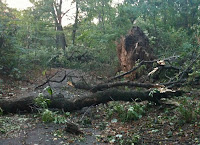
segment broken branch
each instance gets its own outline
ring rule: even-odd
[[[108,80],[108,82],[112,81],[116,79],[122,78],[122,77],[131,73],[137,70],[138,69],[144,64],[152,63],[160,61],[160,59],[156,60],[148,61],[143,61],[143,60],[136,66],[134,67],[130,70],[124,73],[113,77]],[[165,61],[169,61],[175,59],[176,59],[180,56],[173,56],[171,57],[169,57],[161,60]],[[179,68],[171,67],[174,69],[178,69]]]

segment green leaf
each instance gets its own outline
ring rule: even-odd
[[[44,89],[51,95],[53,95],[53,92],[50,86],[48,86]]]
[[[2,110],[0,106],[0,116],[3,115],[3,108]]]
[[[42,75],[44,75],[45,77],[47,70],[44,70],[42,73]]]

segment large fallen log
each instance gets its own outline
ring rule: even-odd
[[[65,111],[72,111],[81,109],[81,108],[102,103],[106,103],[110,101],[131,101],[136,100],[143,101],[145,100],[154,102],[158,104],[159,104],[159,100],[162,98],[168,98],[172,96],[179,96],[183,93],[181,91],[173,92],[168,92],[162,93],[156,92],[152,93],[152,97],[150,94],[150,91],[141,92],[133,91],[123,91],[116,89],[108,89],[108,90],[95,93],[90,95],[77,98],[73,99],[68,99],[61,95],[56,96],[49,98],[51,99],[51,103],[48,108],[55,108],[62,109]],[[26,111],[30,112],[32,109],[34,105],[34,101],[35,97],[31,96],[25,98],[11,99],[0,99],[0,106],[4,111],[5,113],[12,112],[10,113],[15,113],[19,111]]]

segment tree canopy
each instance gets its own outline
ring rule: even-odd
[[[90,61],[89,68],[97,68],[102,64],[107,64],[116,66],[117,57],[116,56],[116,43],[122,35],[126,34],[130,30],[132,26],[139,26],[143,30],[150,40],[151,47],[152,47],[156,56],[169,56],[175,54],[188,57],[193,55],[199,53],[199,11],[200,1],[196,0],[178,0],[174,1],[170,0],[125,0],[121,3],[116,4],[111,0],[72,0],[70,9],[64,9],[65,0],[30,0],[33,6],[21,11],[10,8],[1,0],[0,3],[1,8],[0,11],[0,53],[2,57],[0,59],[1,72],[19,76],[28,70],[24,68],[32,69],[37,65],[45,67],[54,66],[75,66],[85,67],[84,63]],[[63,17],[71,18],[68,14],[74,8],[74,24],[63,26]],[[95,61],[100,62],[95,64]]]

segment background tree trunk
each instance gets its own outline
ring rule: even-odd
[[[75,45],[76,32],[78,27],[78,21],[79,7],[79,2],[80,1],[76,0],[76,11],[75,22],[73,26],[72,39],[72,44]]]
[[[52,5],[52,11],[55,22],[56,32],[57,30],[56,37],[56,42],[58,49],[59,47],[62,48],[65,52],[65,49],[67,46],[66,40],[62,25],[62,10],[61,12],[62,6],[62,0],[60,0],[60,3],[56,3],[55,0]]]

